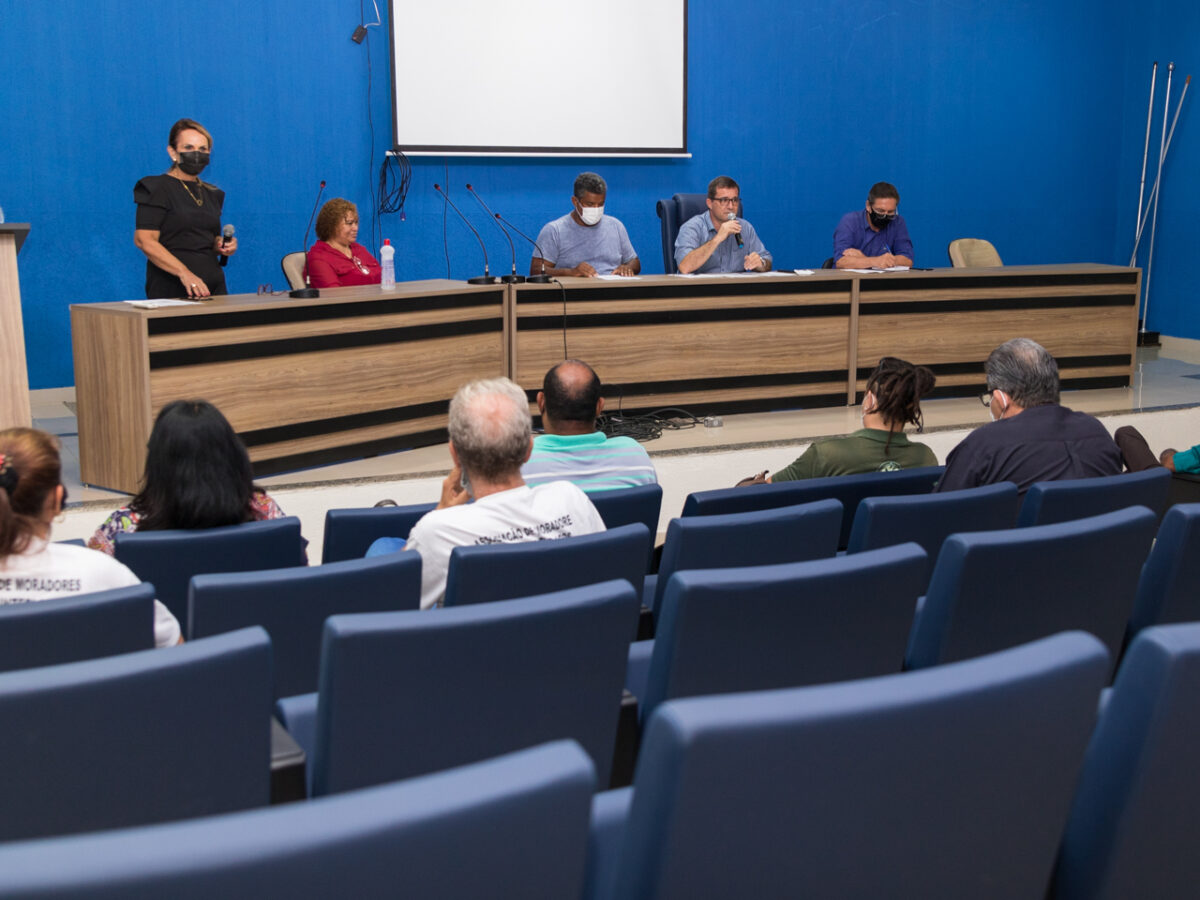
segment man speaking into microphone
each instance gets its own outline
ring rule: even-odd
[[[709,212],[696,215],[681,225],[674,247],[674,256],[679,272],[701,274],[749,271],[765,272],[771,270],[771,257],[749,222],[738,217],[740,206],[740,190],[737,182],[726,175],[715,177],[708,185],[706,204]]]
[[[584,171],[574,181],[571,213],[547,223],[539,233],[530,270],[530,275],[593,277],[600,275],[634,276],[640,273],[640,262],[631,244],[624,225],[616,218],[605,214],[606,182],[599,174]]]

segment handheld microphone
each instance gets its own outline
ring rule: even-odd
[[[499,280],[504,283],[524,283],[527,279],[523,276],[518,274],[516,265],[515,246],[511,238],[503,226],[498,220],[494,220],[497,225],[505,236],[509,243],[512,257],[512,270],[510,275],[502,276]],[[490,216],[496,216],[473,188],[471,184],[467,183],[466,188],[485,210]]]
[[[734,237],[735,237],[737,247],[740,249],[744,247],[744,243],[740,233],[735,233]],[[727,220],[736,220],[737,217],[735,212],[730,212],[727,216]]]
[[[326,184],[325,180],[320,180],[319,189],[306,229],[304,237],[305,277],[305,287],[289,291],[289,297],[299,299],[309,299],[319,297],[320,293],[318,289],[311,287],[309,271],[309,259],[308,236],[322,195]]]
[[[234,236],[235,230],[233,224],[227,224],[223,227],[221,246],[225,247]],[[229,257],[227,256],[222,256],[218,264],[222,267],[227,266]]]
[[[542,262],[542,273],[528,276],[526,280],[529,283],[548,283],[552,281],[551,276],[545,275],[545,261],[544,254],[537,242],[524,233],[512,223],[504,219],[498,212],[494,214],[495,219],[507,226],[532,245],[537,253]]]
[[[447,194],[436,182],[432,187],[439,193],[473,233],[480,245],[484,255],[485,267],[484,275],[467,279],[467,284],[495,284],[496,278],[490,275],[485,244],[476,230],[465,216],[449,198]]]

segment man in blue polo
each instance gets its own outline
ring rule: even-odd
[[[894,185],[880,181],[870,188],[865,208],[848,213],[841,219],[834,232],[834,264],[838,269],[887,268],[896,266],[911,267],[913,263],[913,246],[904,220],[898,213],[899,194]]]
[[[532,453],[520,471],[527,484],[534,486],[555,481],[570,481],[586,492],[598,492],[657,483],[656,472],[645,449],[632,438],[621,436],[610,438],[596,428],[596,421],[603,409],[600,380],[590,366],[578,360],[568,359],[550,369],[544,379],[543,390],[536,395],[545,433],[534,438]]]
[[[709,211],[692,217],[681,225],[674,247],[674,257],[680,274],[711,274],[749,271],[764,272],[771,270],[771,256],[749,222],[737,216],[740,206],[740,190],[737,182],[727,176],[718,176],[709,183],[706,202]]]

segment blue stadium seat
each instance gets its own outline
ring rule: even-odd
[[[588,497],[596,508],[608,529],[612,529],[637,522],[644,524],[648,531],[647,564],[649,568],[661,511],[662,489],[657,483],[613,490],[588,493]]]
[[[1035,483],[1028,489],[1018,517],[1017,527],[1051,524],[1097,515],[1136,505],[1148,507],[1160,520],[1165,510],[1171,478],[1170,472],[1164,468],[1157,467],[1140,472],[1101,477]]]
[[[1138,591],[1129,627],[1129,638],[1145,627],[1152,625],[1200,621],[1200,503],[1175,505],[1169,509],[1163,519],[1153,546],[1142,570]]]
[[[587,898],[786,897],[1043,897],[1110,662],[1103,646],[1092,636],[1075,631],[982,658],[917,672],[812,687],[668,701],[651,716],[632,787],[600,794],[594,799]]]
[[[411,529],[422,516],[437,507],[433,502],[408,506],[334,509],[328,510],[325,517],[322,556],[322,564],[364,557],[371,544],[379,538],[388,537],[406,540]]]
[[[371,559],[360,559],[309,567],[295,567],[252,572],[221,573],[195,576],[190,585],[187,633],[189,640],[256,625],[262,626],[271,637],[274,663],[274,694],[276,698],[314,691],[317,687],[322,633],[325,621],[330,615],[365,612],[377,612],[420,608],[421,558],[416,552],[407,551]]]

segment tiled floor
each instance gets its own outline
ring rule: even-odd
[[[697,427],[668,432],[646,445],[652,456],[670,456],[798,444],[820,436],[845,434],[859,427],[860,413],[858,406],[727,416],[720,428]],[[1135,384],[1130,388],[1064,392],[1063,404],[1099,415],[1200,406],[1200,342],[1165,340],[1163,349],[1145,348],[1139,351]],[[449,458],[444,444],[271,476],[258,481],[272,488],[330,483],[426,478],[446,472]],[[34,425],[61,436],[65,479],[72,503],[118,500],[123,494],[81,485],[73,388],[32,392]],[[926,432],[974,427],[987,421],[988,413],[975,398],[932,400],[923,404]]]

